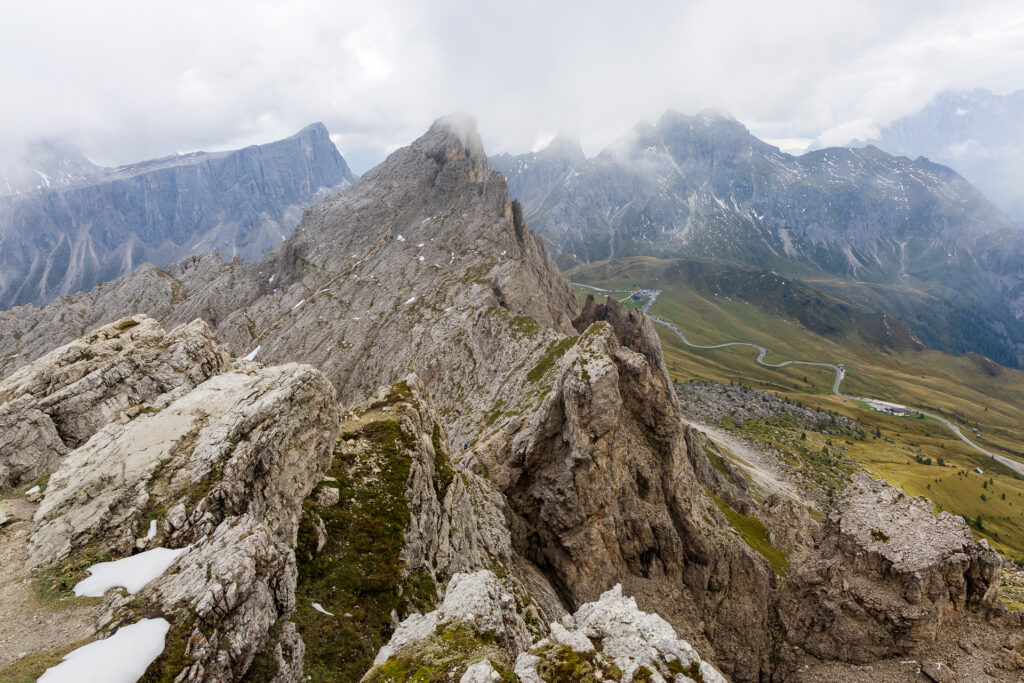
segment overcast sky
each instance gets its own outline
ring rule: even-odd
[[[530,150],[562,130],[578,134],[591,154],[641,119],[655,120],[667,107],[691,114],[707,106],[727,110],[764,139],[815,138],[832,145],[870,136],[874,127],[920,108],[940,90],[984,87],[1002,93],[1024,87],[1024,2],[870,0],[789,2],[597,0],[570,2],[522,0],[494,3],[477,0],[282,2],[105,1],[63,2],[0,0],[0,93],[0,153],[11,154],[20,141],[40,136],[68,138],[99,163],[115,164],[179,152],[230,148],[284,137],[312,121],[322,120],[357,171],[418,136],[436,117],[458,109],[475,115],[489,152]]]

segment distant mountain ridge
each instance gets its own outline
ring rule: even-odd
[[[909,321],[926,345],[955,353],[977,350],[1007,365],[1021,365],[1024,355],[1024,231],[953,170],[926,160],[892,156],[875,147],[822,149],[795,158],[753,136],[742,124],[724,113],[708,111],[690,117],[670,110],[655,124],[641,123],[589,160],[566,138],[535,154],[494,156],[493,165],[507,176],[512,195],[522,200],[528,221],[548,240],[561,265],[638,255],[711,259],[780,272],[865,308]]]
[[[48,141],[30,146],[30,160],[4,172],[0,200],[0,309],[25,303],[42,304],[55,297],[80,291],[127,274],[146,261],[162,267],[189,255],[218,249],[224,257],[252,261],[283,242],[298,222],[305,208],[354,182],[355,177],[321,123],[313,124],[286,139],[232,151],[178,155],[112,168],[97,167],[75,150]]]
[[[869,141],[889,152],[913,157],[924,156],[954,168],[979,188],[1019,224],[1024,224],[1024,89],[1000,96],[983,88],[967,91],[950,91],[941,93],[920,111],[897,120],[882,129],[877,137]]]

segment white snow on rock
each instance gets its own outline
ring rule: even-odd
[[[405,241],[405,237],[400,234],[396,236],[396,241],[402,242]]]
[[[39,485],[36,485],[26,491],[25,490],[25,495],[31,495],[37,493],[41,490]]]
[[[145,672],[148,667],[164,650],[165,638],[170,626],[164,618],[154,619],[144,619],[134,624],[122,627],[109,638],[93,642],[75,650],[64,656],[62,663],[49,669],[38,679],[38,683],[135,683]]]
[[[153,519],[155,520],[151,520],[147,534],[145,538],[148,541],[152,540],[156,536],[157,530],[157,520]]]
[[[334,614],[326,610],[320,603],[314,602],[311,607],[316,611],[328,616],[335,616]]]
[[[119,586],[123,587],[130,593],[134,594],[152,580],[162,575],[177,558],[188,550],[188,547],[180,549],[157,548],[115,561],[96,564],[88,569],[90,576],[76,584],[73,590],[76,596],[102,597],[108,589]]]
[[[261,345],[259,345],[249,353],[242,358],[242,360],[247,361],[253,361],[256,357],[261,348]]]
[[[295,306],[293,306],[291,310],[293,311],[297,309],[305,303],[305,299],[301,299]]]
[[[413,303],[416,301],[416,297],[414,296],[405,302],[405,305],[408,305]]]

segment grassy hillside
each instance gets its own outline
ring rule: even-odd
[[[846,314],[834,298],[798,293],[788,297],[777,290],[798,285],[765,275],[763,292],[749,284],[750,272],[732,276],[725,267],[699,271],[703,279],[695,284],[694,269],[671,259],[633,258],[578,266],[567,273],[572,281],[612,289],[643,287],[663,290],[651,312],[674,322],[697,344],[713,344],[736,340],[753,341],[769,348],[768,363],[791,359],[844,363],[848,370],[842,389],[847,393],[896,401],[946,416],[966,430],[978,427],[978,443],[1024,460],[1024,372],[996,366],[980,356],[954,356],[907,344],[879,344],[878,334],[857,324],[858,312],[850,306]],[[756,353],[750,349],[695,350],[685,346],[672,331],[658,325],[671,375],[680,381],[695,379],[738,381],[822,409],[833,410],[859,421],[871,437],[850,445],[847,456],[911,494],[929,496],[939,508],[962,514],[995,545],[1018,557],[1024,557],[1024,481],[961,442],[934,420],[890,417],[871,411],[859,403],[832,396],[832,371],[798,366],[771,370],[755,363]],[[816,332],[797,321],[821,318],[821,311],[800,311],[794,300],[811,309],[820,305],[841,318],[830,325],[831,333]],[[984,470],[984,476],[972,472],[975,466]],[[892,339],[904,338],[898,329]],[[789,305],[789,315],[778,313]]]

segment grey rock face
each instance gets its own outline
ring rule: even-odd
[[[0,431],[0,488],[22,485],[52,471],[68,450],[78,447],[102,427],[126,411],[136,414],[161,398],[180,395],[227,368],[229,359],[225,348],[214,339],[207,325],[199,320],[166,333],[154,319],[139,315],[99,328],[91,335],[56,349],[0,382],[0,420],[7,428]]]
[[[493,573],[486,569],[475,573],[454,575],[448,585],[444,599],[438,609],[425,615],[412,615],[396,629],[388,644],[381,649],[374,662],[375,666],[382,664],[404,648],[426,639],[447,625],[465,624],[472,625],[478,632],[490,634],[516,652],[526,649],[532,642],[530,632],[522,618],[515,610],[515,601],[512,594]]]
[[[143,535],[148,518],[160,511],[157,535],[149,542],[180,548],[211,532],[224,518],[247,513],[268,526],[277,538],[294,547],[301,503],[326,469],[339,417],[333,388],[309,366],[289,365],[259,370],[252,374],[232,373],[218,375],[156,413],[139,417],[127,424],[110,424],[66,458],[51,478],[30,540],[29,565],[50,566],[86,545],[118,555],[129,553]]]
[[[998,586],[1001,558],[983,542],[975,542],[963,519],[944,512],[934,517],[930,500],[908,497],[899,489],[857,474],[827,518],[819,544],[808,560],[791,573],[781,596],[779,615],[788,641],[821,658],[861,663],[908,652],[935,639],[943,624],[959,612],[992,606]]]
[[[702,660],[698,653],[684,640],[680,639],[670,624],[657,615],[641,611],[633,598],[624,596],[620,585],[616,585],[594,602],[584,604],[572,615],[565,616],[561,623],[552,623],[550,640],[539,643],[517,659],[516,674],[523,680],[547,680],[543,673],[565,660],[565,648],[582,655],[590,654],[596,669],[607,668],[609,663],[619,669],[623,681],[638,680],[641,666],[647,669],[650,681],[677,681],[680,674],[709,683],[725,683],[726,679],[710,664]],[[595,643],[600,643],[600,654],[596,653]]]
[[[153,666],[158,668],[175,667],[167,672],[178,681],[240,680],[261,653],[268,651],[266,667],[275,672],[273,680],[282,683],[294,683],[302,679],[303,643],[288,620],[295,607],[295,585],[297,573],[293,551],[266,526],[248,514],[224,519],[209,536],[203,538],[180,557],[164,575],[151,582],[137,594],[121,596],[113,592],[106,605],[101,629],[107,633],[152,614],[160,614],[173,623],[164,652]]]
[[[0,308],[26,303],[42,304],[55,297],[80,291],[127,274],[146,261],[162,267],[193,253],[218,250],[227,257],[254,260],[282,243],[309,205],[356,180],[321,124],[313,124],[288,139],[231,152],[186,154],[109,169],[63,164],[72,170],[45,187],[26,193],[0,197]]]
[[[795,158],[752,136],[738,121],[716,112],[704,112],[692,117],[669,111],[654,126],[643,122],[590,160],[551,151],[494,159],[495,167],[507,175],[511,194],[523,202],[527,221],[547,239],[563,264],[632,256],[707,257],[799,277],[815,272],[843,280],[873,283],[875,287],[857,290],[836,285],[828,291],[874,312],[884,312],[911,323],[926,345],[958,353],[975,350],[1008,365],[1024,362],[1024,332],[1020,261],[1024,248],[1024,232],[952,169],[921,159],[893,157],[875,147],[823,149]],[[913,302],[888,291],[891,286],[915,286],[931,296]],[[948,320],[955,334],[940,321]]]

